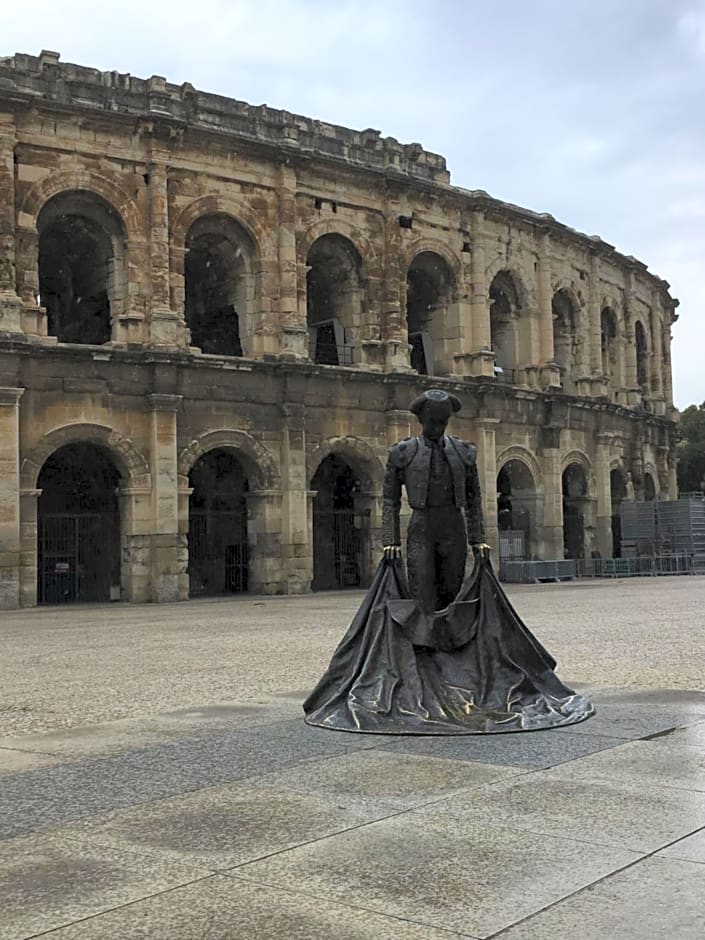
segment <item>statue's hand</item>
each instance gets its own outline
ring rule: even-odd
[[[488,544],[484,543],[472,544],[472,549],[474,556],[479,557],[483,559],[488,559],[490,555],[491,548]]]
[[[399,558],[401,558],[401,545],[389,545],[383,547],[383,557],[389,560]]]

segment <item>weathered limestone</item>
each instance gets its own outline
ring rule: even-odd
[[[670,341],[677,303],[662,280],[606,243],[571,230],[551,218],[451,185],[443,157],[368,130],[358,132],[172,85],[158,75],[146,80],[69,65],[49,53],[0,60],[0,364],[2,451],[0,458],[0,605],[37,603],[38,465],[25,474],[18,469],[33,454],[51,455],[44,442],[89,440],[105,450],[119,472],[119,581],[122,600],[169,601],[187,598],[192,581],[192,463],[211,450],[223,450],[240,462],[246,480],[248,589],[267,593],[308,591],[313,577],[313,477],[324,458],[339,457],[356,477],[349,503],[360,578],[367,581],[379,558],[381,475],[389,445],[417,430],[405,408],[423,388],[440,384],[463,401],[460,435],[476,442],[488,540],[498,548],[497,475],[511,458],[525,469],[512,497],[516,515],[524,518],[531,554],[560,559],[563,553],[562,470],[576,462],[585,471],[587,492],[573,500],[586,522],[582,551],[612,552],[610,467],[642,477],[648,467],[659,495],[676,495]],[[86,318],[98,301],[109,306],[111,337],[102,346],[60,341],[47,331],[56,303],[83,291],[88,284]],[[82,222],[81,256],[105,259],[84,269],[74,260],[42,268],[47,297],[39,298],[40,264],[61,247],[45,239],[54,199]],[[554,332],[554,297],[561,288],[571,297],[574,332],[560,348],[569,382],[563,389]],[[315,291],[308,288],[311,248],[324,237],[333,248],[316,261],[325,268],[315,322],[307,320]],[[606,304],[615,313],[615,346],[606,377],[601,346],[601,311]],[[423,333],[424,375],[411,368],[412,343]],[[318,355],[313,340],[316,323],[327,328],[328,355]],[[498,369],[499,321],[506,333],[504,369]],[[205,312],[213,315],[194,343],[194,321]],[[213,339],[209,332],[227,331],[229,354]],[[635,323],[643,328],[639,383]],[[502,299],[489,292],[497,274],[505,285]],[[194,267],[196,242],[205,259],[202,270]],[[418,326],[410,340],[409,309]]]

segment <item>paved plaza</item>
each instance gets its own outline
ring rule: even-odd
[[[705,934],[705,577],[691,577],[509,587],[508,594],[530,627],[557,658],[559,677],[593,697],[599,714],[583,724],[558,730],[479,737],[385,737],[329,732],[304,726],[300,702],[321,674],[361,599],[360,592],[285,598],[242,597],[157,606],[89,606],[0,612],[0,940],[47,936],[61,940],[240,940],[500,938],[504,940],[658,940],[701,940]]]

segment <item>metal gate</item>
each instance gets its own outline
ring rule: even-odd
[[[361,586],[365,576],[363,558],[363,548],[367,540],[369,528],[369,514],[356,514],[353,510],[326,509],[314,510],[314,590],[334,590]]]
[[[98,602],[111,600],[111,585],[119,583],[119,561],[116,520],[112,513],[40,515],[38,519],[38,603],[43,604],[56,604],[78,602]]]
[[[247,511],[205,510],[192,510],[189,515],[189,533],[188,537],[189,557],[188,570],[190,597],[248,592],[248,569],[249,557],[247,541]]]

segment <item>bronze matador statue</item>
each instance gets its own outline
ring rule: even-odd
[[[486,734],[551,728],[580,722],[594,713],[592,703],[563,684],[554,672],[556,662],[515,612],[493,570],[484,538],[480,491],[474,446],[445,434],[450,415],[460,409],[460,400],[440,389],[429,389],[409,406],[421,423],[421,435],[395,444],[389,454],[383,487],[383,517],[384,553],[371,586],[326,671],[303,705],[308,724],[336,730],[384,734]],[[400,511],[403,486],[412,511],[407,537],[408,582],[401,559]],[[473,549],[475,565],[465,577],[468,541]]]
[[[407,533],[407,567],[410,592],[426,611],[444,609],[457,595],[464,578],[468,541],[475,552],[487,552],[484,536],[481,496],[474,446],[445,434],[450,415],[460,410],[461,404],[457,397],[438,389],[430,389],[413,401],[409,410],[417,416],[422,428],[421,435],[396,443],[389,452],[383,488],[383,536],[386,557],[398,557],[400,553],[400,513],[402,485],[406,488],[408,502],[413,511]]]

